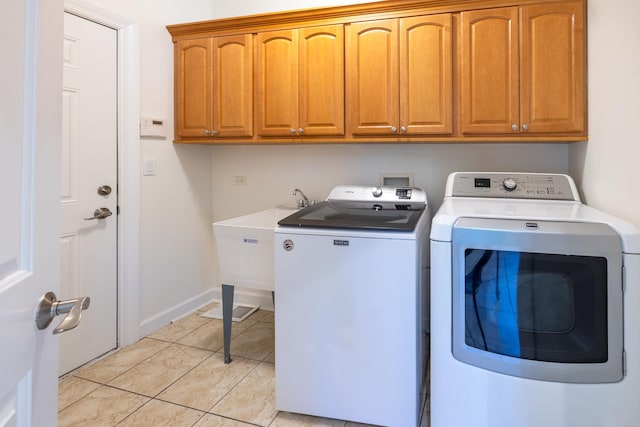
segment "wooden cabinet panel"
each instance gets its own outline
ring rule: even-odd
[[[399,98],[399,60],[398,19],[350,24],[347,53],[348,57],[349,106],[350,116],[350,130],[354,135],[383,134],[392,135],[392,129],[397,129],[399,118],[398,102]]]
[[[518,7],[461,12],[460,105],[461,130],[463,134],[559,134],[584,133],[586,129],[586,99],[584,21],[584,4],[580,2],[561,2]]]
[[[257,133],[262,136],[288,136],[292,137],[326,135],[344,135],[344,38],[342,25],[336,25],[259,33],[257,37],[258,52],[257,59]]]
[[[240,35],[190,40],[177,42],[175,46],[175,103],[176,133],[179,137],[204,139],[251,136],[253,127],[253,44],[251,35]]]
[[[263,136],[290,136],[290,131],[298,128],[298,30],[282,30],[257,34],[257,60],[256,81],[257,93],[256,118],[257,134]]]
[[[213,38],[213,129],[217,132],[215,137],[241,137],[252,136],[253,129],[253,39],[251,34],[232,36]]]
[[[307,135],[344,135],[345,110],[344,101],[344,32],[342,24],[333,26],[315,27],[299,29],[299,74],[300,78],[299,91],[300,98],[299,127]]]
[[[175,112],[176,132],[178,136],[188,138],[194,137],[199,138],[207,136],[205,132],[212,126],[211,75],[211,39],[199,39],[195,40],[180,41],[175,44],[175,69],[174,73],[175,85]]]
[[[528,132],[583,132],[585,128],[585,93],[584,12],[582,3],[577,2],[552,4],[521,7],[521,65],[520,69],[521,81],[521,120],[523,124],[528,124]]]
[[[451,40],[452,18],[450,13],[435,15],[400,19],[400,119],[401,133],[411,134],[452,134],[452,47]]]
[[[518,8],[497,9],[472,11],[461,13],[460,41],[461,45],[460,87],[461,131],[465,133],[511,133],[513,125],[519,126],[519,83],[518,60]]]
[[[451,14],[443,14],[351,24],[348,49],[350,131],[355,135],[368,135],[403,136],[452,133],[452,75]]]

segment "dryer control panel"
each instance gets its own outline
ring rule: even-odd
[[[558,174],[517,173],[485,172],[469,173],[459,172],[450,175],[447,184],[446,196],[465,197],[503,198],[524,199],[580,201],[576,186],[571,177],[567,175]]]

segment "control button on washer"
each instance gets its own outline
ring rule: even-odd
[[[503,182],[503,188],[507,191],[512,191],[516,189],[517,185],[517,183],[515,179],[511,178],[505,178]]]

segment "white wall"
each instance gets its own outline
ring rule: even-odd
[[[637,20],[640,15],[640,2],[633,0],[588,0],[588,9],[589,139],[588,143],[572,144],[569,149],[570,171],[582,189],[588,204],[623,218],[640,226],[640,190],[637,185],[640,166],[640,134],[635,127],[640,124],[640,27]]]
[[[355,4],[373,2],[377,0],[354,0],[350,1],[338,0],[247,0],[231,2],[230,1],[212,0],[214,11],[214,19],[257,14],[272,12],[320,7],[340,5]]]
[[[216,146],[212,148],[213,220],[229,218],[286,203],[295,203],[296,197],[291,195],[294,188],[301,188],[310,199],[323,200],[334,186],[342,184],[377,185],[382,173],[413,173],[415,185],[427,191],[429,203],[434,211],[439,207],[443,196],[446,177],[452,171],[488,170],[552,172],[567,173],[567,146],[563,144],[413,144],[354,144],[347,145],[259,146]],[[234,176],[243,176],[247,178],[246,185],[235,185]]]

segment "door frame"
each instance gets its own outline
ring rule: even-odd
[[[117,110],[118,189],[117,274],[117,347],[120,348],[135,342],[140,338],[140,312],[139,308],[140,292],[139,244],[140,192],[139,178],[140,174],[139,130],[139,27],[137,23],[100,8],[78,0],[64,0],[64,11],[113,29],[117,32]]]

